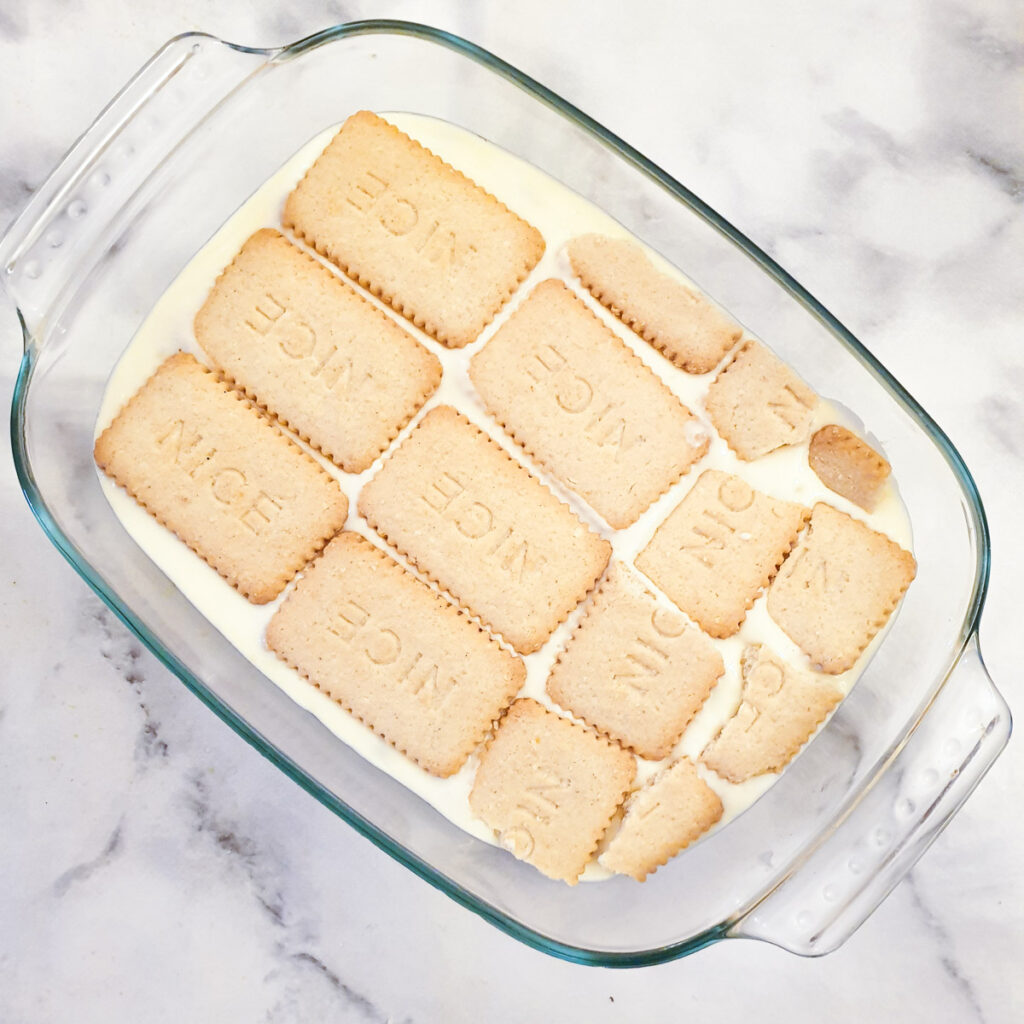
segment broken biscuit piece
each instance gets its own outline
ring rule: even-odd
[[[705,399],[705,407],[716,429],[741,459],[750,461],[783,446],[803,442],[808,435],[818,399],[816,394],[784,363],[765,346],[755,341],[746,341],[711,384]]]
[[[576,237],[569,243],[568,252],[573,271],[596,299],[679,368],[690,374],[703,374],[712,371],[727,352],[742,337],[742,328],[704,295],[658,270],[638,244],[629,240],[592,234]]]
[[[808,530],[782,566],[768,592],[767,609],[770,615],[821,671],[836,675],[851,668],[876,633],[885,625],[916,573],[915,558],[890,538],[825,503],[815,504]]]
[[[830,679],[800,670],[785,662],[766,647],[758,644],[745,647],[741,660],[743,687],[740,706],[700,756],[703,763],[730,782],[741,783],[756,775],[780,771],[796,754],[825,717],[841,699],[843,693]]]
[[[809,445],[808,460],[810,467],[827,487],[868,511],[873,511],[882,488],[890,475],[890,464],[875,450],[847,428],[831,423],[817,431],[812,437]]]
[[[495,831],[499,844],[549,877],[575,885],[633,781],[636,769],[635,758],[616,744],[527,698],[514,702],[482,754],[469,800],[472,811]]]
[[[704,781],[691,761],[684,757],[662,772],[629,797],[621,824],[599,859],[600,864],[609,870],[644,881],[647,876],[701,836],[723,816],[723,806],[719,797]]]
[[[753,602],[774,576],[810,514],[802,505],[777,499],[754,489],[741,477],[715,470],[706,470],[659,528],[634,563],[675,603],[713,637],[721,639],[737,632]]]

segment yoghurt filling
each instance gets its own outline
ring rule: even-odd
[[[498,198],[542,233],[547,246],[541,261],[476,341],[462,349],[448,350],[348,280],[350,284],[439,356],[444,368],[440,387],[381,458],[387,457],[434,405],[452,404],[545,483],[613,547],[612,559],[630,564],[704,469],[717,469],[740,476],[756,489],[808,507],[824,500],[912,551],[910,522],[893,479],[887,480],[871,513],[828,489],[808,466],[808,442],[784,447],[750,462],[741,461],[714,430],[703,410],[703,399],[715,374],[687,375],[593,300],[573,274],[565,249],[571,238],[592,233],[634,239],[618,222],[540,170],[463,129],[434,118],[404,112],[381,115]],[[506,321],[537,282],[560,277],[647,364],[697,417],[710,440],[708,453],[628,528],[613,531],[576,496],[529,459],[487,414],[468,377],[469,360]],[[104,496],[128,533],[186,598],[263,674],[369,762],[395,778],[463,830],[486,843],[497,844],[494,832],[471,813],[468,799],[479,759],[473,753],[457,774],[438,779],[404,756],[277,658],[264,644],[265,627],[295,582],[274,602],[259,607],[248,602],[172,533],[159,524],[122,489],[97,469]],[[97,437],[165,359],[181,349],[210,365],[193,336],[192,321],[216,279],[251,234],[264,227],[279,228],[284,200],[339,128],[335,124],[310,141],[241,206],[192,259],[158,301],[116,364],[105,391],[96,425]],[[779,776],[770,772],[737,784],[726,781],[699,763],[700,754],[740,705],[742,652],[749,644],[765,644],[795,666],[806,668],[808,659],[768,615],[764,593],[755,602],[735,636],[713,642],[724,658],[725,672],[666,760],[655,762],[638,757],[636,787],[683,754],[692,759],[725,808],[720,821],[705,836],[724,827],[767,790]],[[587,607],[585,600],[535,653],[524,656],[526,681],[521,693],[566,716],[546,695],[545,685],[552,666]],[[339,482],[352,507],[346,527],[385,549],[384,542],[355,511],[359,491],[380,467],[381,459],[360,474],[347,474],[292,435]],[[846,695],[889,628],[887,623],[848,671],[829,678]],[[816,407],[810,435],[829,423],[855,427],[848,415],[822,398]],[[659,269],[699,291],[698,285],[652,252],[647,253]],[[601,880],[610,874],[592,858],[581,880]],[[422,580],[423,576],[395,551],[388,552]]]

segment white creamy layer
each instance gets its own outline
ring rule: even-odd
[[[691,376],[679,370],[592,300],[572,275],[564,247],[571,237],[585,233],[632,237],[616,221],[533,166],[448,123],[419,115],[385,114],[388,119],[488,190],[541,231],[547,247],[543,258],[512,299],[476,342],[459,351],[447,350],[363,291],[368,298],[440,356],[444,370],[442,384],[423,410],[442,403],[455,405],[515,458],[536,473],[591,526],[613,543],[613,558],[630,563],[705,468],[715,468],[740,475],[753,486],[776,497],[809,505],[825,500],[911,549],[911,527],[892,481],[870,515],[824,486],[807,464],[807,443],[782,449],[750,463],[740,461],[715,432],[703,412],[702,398],[714,375]],[[485,412],[468,378],[469,359],[509,316],[536,283],[554,275],[578,292],[605,323],[706,423],[711,442],[708,455],[627,529],[613,532],[582,501],[531,463]],[[270,653],[262,642],[265,627],[290,588],[271,605],[252,606],[170,532],[156,522],[119,487],[97,470],[107,500],[127,531],[193,605],[264,674],[370,762],[393,776],[465,831],[494,844],[494,832],[471,814],[467,800],[477,764],[474,754],[454,777],[436,779],[389,745]],[[97,419],[97,436],[165,358],[182,349],[209,363],[192,336],[192,321],[215,279],[254,231],[267,226],[279,228],[284,199],[336,131],[335,125],[307,144],[234,214],[190,262],[156,304],[112,372]],[[736,636],[715,643],[723,656],[727,670],[667,761],[655,763],[638,758],[638,784],[683,753],[695,759],[739,705],[741,692],[740,655],[747,643],[763,643],[798,666],[807,667],[807,659],[767,614],[764,595],[754,605]],[[547,674],[587,605],[583,603],[538,652],[525,657],[527,680],[522,693],[553,707],[544,690]],[[719,829],[753,803],[778,777],[771,773],[734,785],[701,767],[700,772],[722,800],[725,809]],[[385,545],[355,512],[358,491],[379,468],[380,460],[364,473],[350,476],[312,452],[341,485],[353,507],[346,525],[384,549]],[[851,671],[832,678],[845,694],[851,687],[882,637],[878,636]],[[838,410],[822,400],[812,430],[831,422],[852,424]],[[583,878],[607,878],[607,872],[592,861]],[[693,287],[691,281],[654,255],[660,267]],[[421,412],[397,438],[399,444],[422,416]]]

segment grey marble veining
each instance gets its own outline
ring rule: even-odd
[[[221,724],[130,635],[50,546],[19,493],[9,454],[0,457],[0,1016],[4,1024],[109,1021],[423,1022],[492,1021],[914,1021],[1004,1024],[1024,1019],[1024,821],[1018,810],[1024,766],[1015,741],[929,853],[848,944],[822,960],[803,960],[761,943],[730,941],[673,964],[627,972],[588,969],[553,960],[516,943],[414,877],[321,807]],[[167,37],[195,28],[254,46],[284,43],[338,21],[367,16],[405,17],[452,29],[494,51],[566,96],[664,166],[770,252],[875,351],[951,435],[977,478],[993,529],[992,582],[980,638],[991,671],[1013,708],[1019,695],[1020,504],[1024,496],[1024,134],[1024,35],[1019,4],[1006,0],[842,0],[834,4],[729,2],[516,4],[446,2],[242,4],[14,1],[0,8],[0,226],[9,221],[106,101]],[[20,352],[16,318],[5,302],[0,305],[0,391],[8,402]]]

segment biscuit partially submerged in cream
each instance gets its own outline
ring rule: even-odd
[[[459,348],[474,340],[540,258],[545,246],[540,233],[479,186],[379,116],[364,110],[351,116],[288,198],[283,223],[332,260],[350,276],[445,345]]]
[[[705,406],[716,428],[741,459],[750,461],[786,445],[797,444],[807,439],[818,398],[797,375],[762,344],[747,340],[717,376],[708,391]]]
[[[483,751],[470,797],[470,807],[495,831],[501,845],[548,876],[575,885],[635,777],[636,765],[632,756],[597,733],[560,716],[531,699],[516,700]]]
[[[550,278],[535,287],[512,316],[471,360],[470,377],[489,410],[512,437],[568,487],[579,494],[615,529],[629,526],[708,449],[708,434],[693,414],[638,357],[561,282]]]
[[[256,604],[268,603],[345,522],[349,501],[329,474],[246,401],[188,354],[180,353],[167,359],[127,404],[95,443],[95,460],[102,469],[246,597]]]
[[[684,756],[630,796],[619,828],[600,857],[602,866],[640,881],[701,836],[722,817],[723,809],[721,800],[702,778],[691,761]]]
[[[659,271],[641,247],[633,241],[591,234],[574,238],[569,244],[568,253],[574,272],[595,298],[681,369],[689,373],[702,374],[713,370],[725,354],[742,337],[742,329],[704,295]]]
[[[266,629],[267,646],[308,680],[433,774],[446,776],[456,772],[525,681],[525,665],[483,629],[358,534],[343,532],[337,536],[289,595]]]
[[[771,581],[810,514],[808,510],[797,503],[778,500],[755,489],[739,476],[707,469],[663,523],[636,560],[636,565],[712,637],[724,638],[735,634],[760,591]]]
[[[537,650],[594,585],[608,562],[612,546],[589,528],[536,477],[517,463],[482,431],[449,405],[434,407],[364,488],[359,496],[358,510],[380,535],[523,654]]]
[[[759,774],[779,771],[793,758],[815,729],[840,700],[843,695],[831,679],[795,668],[762,645],[751,645],[744,649],[741,661],[743,688],[741,705],[701,755],[703,763],[730,782],[739,783]]]
[[[868,444],[847,428],[831,423],[817,431],[811,438],[808,455],[809,464],[821,481],[832,490],[868,511],[874,508],[882,488],[890,475],[890,464]]]
[[[347,472],[363,472],[438,387],[442,373],[439,359],[313,257],[297,248],[275,230],[265,229],[254,233],[219,277],[194,321],[195,336],[204,350],[239,388]]]
[[[916,573],[916,563],[912,555],[887,537],[824,503],[815,504],[808,530],[781,569],[769,591],[767,603],[769,614],[809,657],[813,665],[826,673],[837,674],[848,670],[890,616]]]

